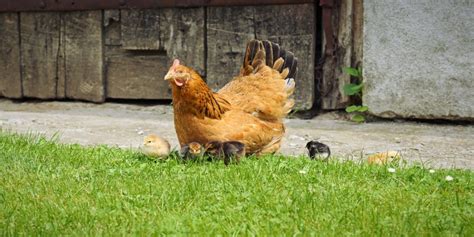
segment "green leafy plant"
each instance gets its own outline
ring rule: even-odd
[[[363,83],[361,82],[359,83],[351,83],[344,85],[343,90],[345,95],[352,96],[356,95],[356,96],[360,97],[363,87]],[[342,69],[344,73],[345,73],[356,78],[360,81],[362,81],[362,73],[361,68],[358,68],[346,67]]]
[[[355,122],[359,122],[360,123],[365,121],[365,116],[362,114],[369,110],[367,106],[356,105],[352,105],[350,106],[349,106],[344,110],[348,113],[353,113],[352,117],[351,115],[351,120]]]
[[[359,95],[361,92],[363,85],[364,84],[355,84],[352,83],[348,84],[343,87],[344,93],[346,95],[352,96],[355,95]]]
[[[359,68],[346,67],[341,70],[345,73],[358,79],[358,83],[351,83],[344,85],[343,89],[343,93],[348,96],[355,96],[360,100],[362,96],[362,90],[364,85],[362,81],[362,70],[363,69]],[[351,105],[346,108],[346,112],[352,114],[351,120],[355,122],[361,123],[365,121],[365,114],[368,110],[368,106],[356,105]]]

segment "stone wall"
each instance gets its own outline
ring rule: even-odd
[[[365,85],[363,101],[369,108],[370,112],[378,116],[391,117],[440,119],[460,119],[467,120],[474,119],[474,1],[466,0],[447,1],[429,0],[412,1],[408,0],[387,1],[373,0],[364,0],[364,17],[363,70]]]

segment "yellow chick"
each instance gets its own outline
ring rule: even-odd
[[[376,164],[380,165],[385,164],[401,159],[401,155],[400,152],[396,151],[388,151],[384,152],[381,152],[373,154],[368,156],[368,160],[367,158],[369,164]]]
[[[150,156],[159,157],[163,157],[167,156],[170,152],[170,146],[169,142],[165,139],[153,134],[149,134],[151,135],[147,135],[144,139],[144,143],[142,149],[143,153]]]

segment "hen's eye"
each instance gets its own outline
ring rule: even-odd
[[[148,141],[148,143],[151,143],[153,141]]]

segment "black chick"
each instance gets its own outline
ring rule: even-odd
[[[220,158],[222,155],[223,157],[222,146],[223,146],[222,142],[216,141],[212,141],[205,144],[204,147],[205,152],[204,155],[209,157],[210,158]]]
[[[243,143],[236,141],[227,141],[222,144],[222,148],[224,155],[224,161],[225,165],[231,164],[230,163],[233,158],[238,164],[240,161],[241,157],[245,156],[245,146]]]
[[[195,142],[190,142],[192,143],[187,144],[182,147],[180,152],[183,157],[184,160],[195,160],[203,156],[204,152],[203,146],[199,143]]]
[[[331,154],[329,147],[326,145],[317,141],[313,140],[314,141],[311,141],[306,144],[306,148],[308,149],[309,156],[311,159],[320,158],[327,160]]]
[[[236,141],[230,141],[222,142],[216,141],[212,141],[205,144],[205,155],[208,155],[207,156],[224,160],[225,165],[229,165],[232,159],[234,159],[238,162],[239,162],[241,157],[245,155],[245,146],[243,143]]]

